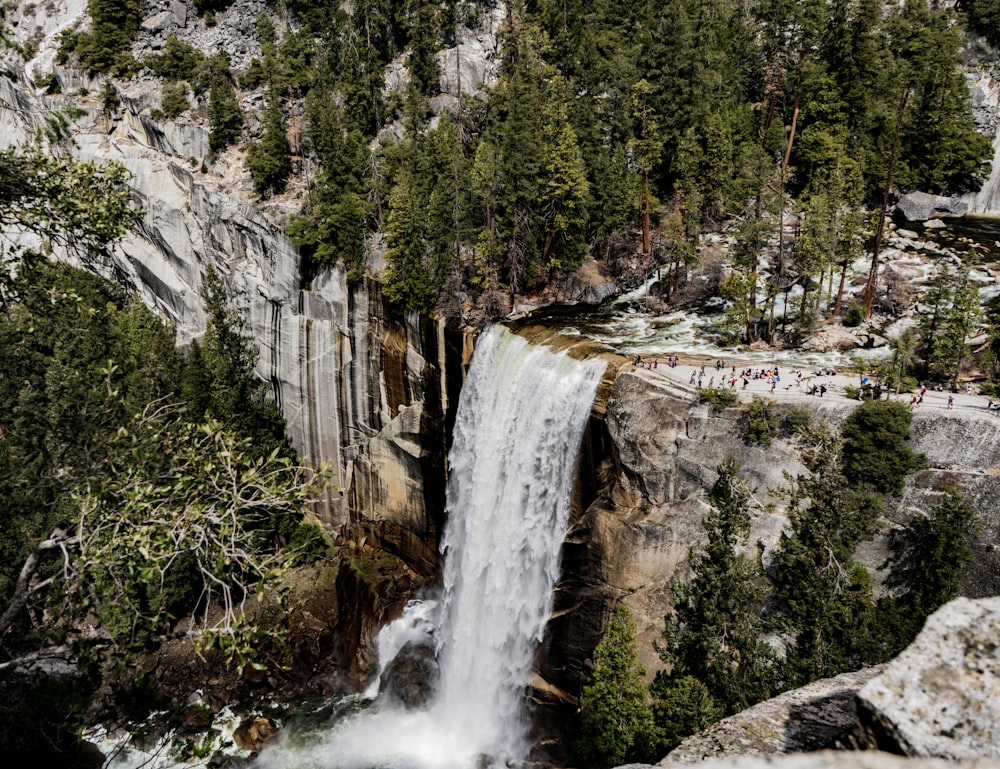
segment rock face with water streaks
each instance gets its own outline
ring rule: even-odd
[[[157,105],[158,85],[139,77],[120,85],[120,107],[106,113],[98,96],[103,81],[54,66],[55,34],[84,18],[85,0],[53,0],[43,6],[19,8],[11,19],[16,35],[39,38],[38,53],[16,77],[0,78],[0,103],[12,108],[0,110],[0,147],[27,142],[52,111],[70,104],[84,111],[72,124],[69,150],[85,160],[121,162],[133,175],[133,194],[144,215],[138,227],[97,270],[136,291],[175,326],[182,345],[203,334],[206,319],[200,298],[204,271],[213,267],[222,277],[260,350],[258,374],[271,383],[294,446],[309,461],[331,463],[336,475],[326,498],[315,509],[320,520],[333,530],[353,520],[387,520],[401,523],[434,542],[441,522],[446,419],[459,389],[470,345],[461,333],[384,303],[376,283],[349,286],[341,268],[309,270],[277,222],[288,212],[276,204],[255,208],[249,179],[233,149],[219,156],[207,173],[201,159],[209,156],[207,123],[194,115],[182,121],[156,121],[148,109]],[[259,52],[252,21],[266,5],[258,0],[239,0],[220,18],[218,28],[206,29],[183,1],[169,0],[152,6],[137,43],[140,52],[156,50],[171,33],[211,45],[213,35],[242,43],[228,52],[239,61]],[[49,97],[33,87],[28,75],[56,73],[63,94]]]

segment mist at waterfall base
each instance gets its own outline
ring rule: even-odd
[[[432,642],[440,673],[434,693],[426,708],[409,711],[380,702],[303,745],[292,737],[263,752],[257,764],[264,769],[311,767],[421,769],[473,769],[484,765],[519,766],[530,751],[524,693],[552,606],[552,593],[558,576],[560,548],[567,528],[577,455],[604,364],[600,360],[578,361],[531,344],[501,327],[493,327],[479,340],[458,405],[447,494],[447,524],[442,543],[443,579],[438,599],[413,603],[404,615],[381,634],[379,650],[391,655],[407,642],[423,636]]]

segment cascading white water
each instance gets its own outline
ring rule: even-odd
[[[459,402],[453,445],[449,456],[448,521],[442,545],[445,571],[434,637],[441,676],[434,700],[424,711],[367,711],[309,748],[280,746],[261,755],[263,767],[396,767],[408,769],[474,769],[486,760],[500,766],[522,764],[529,751],[524,696],[535,652],[551,612],[553,590],[558,574],[560,548],[567,527],[572,485],[581,438],[604,366],[602,360],[578,361],[533,345],[497,326],[480,338]]]

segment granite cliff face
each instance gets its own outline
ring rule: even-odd
[[[435,541],[442,507],[445,428],[470,352],[470,340],[438,323],[384,303],[376,283],[349,286],[341,269],[306,270],[296,249],[277,223],[289,210],[275,203],[264,210],[252,204],[250,180],[233,151],[216,159],[210,171],[200,163],[208,154],[207,124],[196,116],[186,122],[156,121],[148,114],[159,93],[140,77],[120,92],[120,107],[108,113],[97,96],[103,82],[53,65],[57,33],[78,23],[86,10],[85,0],[53,0],[49,4],[20,8],[11,20],[16,36],[37,41],[37,54],[26,64],[10,57],[9,77],[0,79],[0,147],[27,142],[54,112],[70,105],[77,110],[69,140],[54,149],[99,162],[118,161],[131,171],[133,196],[144,215],[138,227],[103,263],[89,266],[136,291],[176,327],[178,342],[184,345],[205,331],[200,285],[208,267],[220,273],[260,350],[259,375],[271,383],[295,448],[312,462],[331,462],[337,475],[330,491],[315,512],[330,529],[361,520],[394,520]],[[223,36],[243,20],[251,27],[260,3],[234,3],[216,30],[206,30],[182,1],[158,5],[145,23],[137,45],[153,51],[167,34]],[[63,94],[47,96],[29,78],[55,72]],[[254,35],[227,36],[244,41],[232,56],[254,54]]]
[[[736,407],[717,412],[697,400],[695,391],[647,370],[627,366],[618,373],[606,405],[601,438],[591,443],[598,455],[589,460],[609,481],[597,491],[593,502],[577,518],[566,542],[565,612],[553,621],[557,636],[567,649],[586,649],[610,614],[610,600],[623,597],[637,619],[641,650],[648,669],[660,665],[651,644],[662,635],[663,617],[673,603],[667,595],[668,583],[688,576],[688,552],[705,540],[701,522],[709,508],[705,497],[715,478],[717,464],[733,456],[754,492],[751,504],[752,523],[744,554],[761,560],[766,570],[787,520],[787,503],[779,489],[787,484],[784,474],[804,473],[795,445],[779,438],[766,448],[743,441],[746,412]],[[979,597],[1000,593],[1000,559],[993,544],[1000,534],[1000,512],[994,503],[1000,493],[1000,421],[986,412],[917,410],[911,428],[912,448],[927,455],[927,466],[910,477],[902,494],[889,502],[882,532],[858,554],[872,573],[877,589],[884,578],[888,531],[932,510],[946,486],[961,489],[981,524],[975,536],[975,559],[963,586],[963,595]],[[805,401],[814,418],[837,426],[859,403],[840,397]],[[563,676],[572,669],[584,674],[585,656],[561,662]]]

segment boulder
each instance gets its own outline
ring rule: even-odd
[[[908,222],[921,222],[932,219],[964,216],[968,211],[968,204],[956,198],[952,198],[915,191],[904,195],[897,204],[897,210]]]
[[[876,751],[823,751],[819,752],[764,757],[750,756],[713,759],[698,763],[699,769],[1000,769],[1000,762],[992,760],[981,760],[957,762],[931,758],[907,758]],[[645,765],[633,764],[618,769],[639,769]]]
[[[428,704],[434,695],[438,676],[438,664],[432,647],[425,643],[408,642],[397,654],[380,676],[380,697],[387,697],[409,709],[419,709]]]
[[[1000,597],[973,600],[960,598],[947,604],[932,615],[915,641],[862,689],[858,696],[859,736],[869,744],[904,755],[937,757],[947,759],[1000,758]]]
[[[813,751],[832,747],[851,735],[856,722],[855,700],[857,693],[869,680],[882,671],[881,665],[814,682],[804,687],[787,692],[725,719],[686,739],[656,766],[671,767],[700,762],[707,758],[732,758],[738,756],[770,756],[774,754]]]
[[[272,719],[259,715],[245,718],[234,731],[233,736],[234,741],[240,749],[257,752],[272,738],[279,733],[278,726]]]

